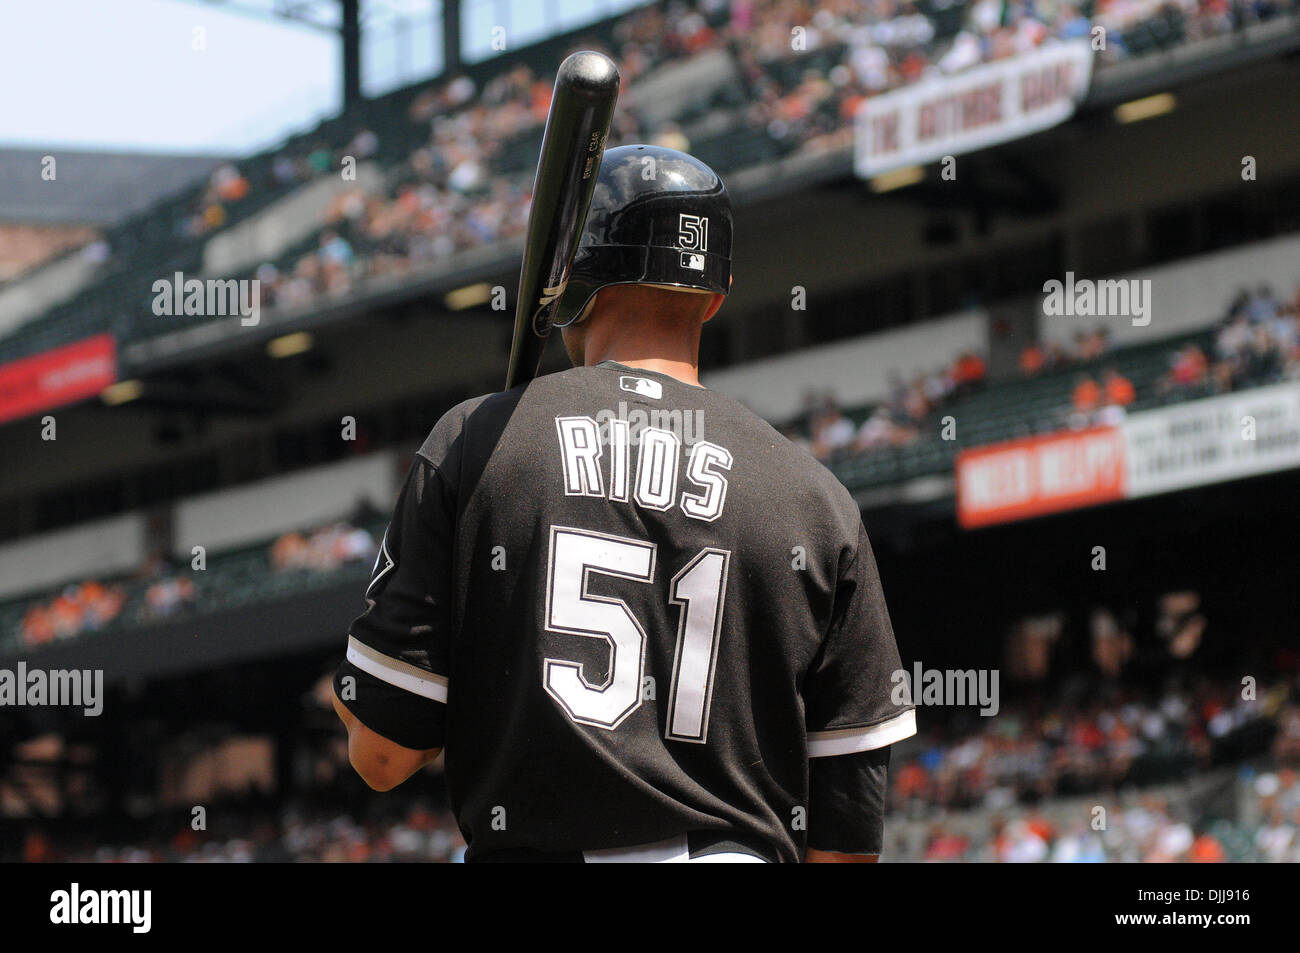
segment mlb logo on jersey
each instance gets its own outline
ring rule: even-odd
[[[621,376],[619,383],[622,390],[637,394],[651,399],[658,400],[662,398],[662,384],[656,380],[630,376]]]

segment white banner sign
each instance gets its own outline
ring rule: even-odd
[[[1288,383],[1180,404],[1158,410],[1134,414],[1122,423],[1126,446],[1127,497],[1139,497],[1245,477],[1300,466],[1300,384]]]
[[[870,177],[900,166],[930,163],[948,155],[963,154],[1028,135],[1055,126],[1070,117],[1087,92],[1090,83],[1093,53],[1087,38],[1052,44],[1013,59],[986,64],[951,76],[925,81],[865,100],[855,118],[855,169],[862,178]]]

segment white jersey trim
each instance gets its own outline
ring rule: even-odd
[[[886,721],[864,728],[850,728],[808,733],[808,757],[827,757],[873,750],[884,747],[914,735],[917,729],[914,709],[909,709]]]
[[[447,703],[448,681],[446,677],[430,673],[402,660],[389,657],[362,643],[353,636],[349,636],[346,659],[359,669],[389,684],[437,702]]]

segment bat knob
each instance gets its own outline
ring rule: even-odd
[[[617,90],[620,78],[616,64],[607,55],[594,51],[580,51],[570,55],[562,62],[557,73],[556,87],[564,86],[577,93],[592,96],[605,96]]]

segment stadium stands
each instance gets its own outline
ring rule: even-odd
[[[536,74],[527,64],[489,63],[476,81],[465,74],[393,94],[367,105],[368,115],[338,117],[270,152],[220,166],[204,181],[106,231],[104,239],[113,256],[99,279],[70,301],[0,339],[0,363],[103,331],[112,331],[126,344],[158,330],[149,317],[150,288],[160,275],[202,272],[205,244],[340,166],[345,155],[360,163],[371,158],[385,170],[386,187],[377,191],[356,188],[321,212],[334,221],[283,248],[260,266],[270,300],[301,305],[377,276],[409,273],[464,248],[494,245],[521,234],[532,165],[553,77]],[[629,80],[688,67],[685,61],[726,51],[732,70],[713,70],[713,87],[687,84],[671,113],[646,126],[631,112],[621,115],[611,144],[643,138],[686,147],[724,172],[769,162],[792,151],[825,152],[849,148],[852,112],[863,96],[1021,52],[1058,37],[1088,36],[1093,23],[1106,31],[1100,67],[1295,14],[1295,0],[1267,0],[1243,6],[1098,3],[1091,21],[1076,6],[1016,7],[1006,20],[989,0],[948,5],[865,4],[852,0],[813,7],[793,0],[766,0],[713,7],[710,19],[683,7],[653,5],[603,29]]]
[[[1051,361],[1031,373],[989,383],[981,372],[965,383],[953,377],[961,362],[906,384],[900,379],[886,400],[839,409],[828,396],[810,392],[804,412],[783,424],[788,436],[807,445],[854,492],[951,473],[960,450],[1079,427],[1167,404],[1300,377],[1300,301],[1281,300],[1266,288],[1237,295],[1215,327],[1141,345],[1112,349],[1104,330],[1079,335],[1070,351],[1050,347]],[[215,551],[206,574],[193,578],[199,594],[194,611],[210,611],[276,597],[297,587],[310,588],[322,582],[311,572],[282,577],[266,574],[265,548],[273,533],[321,523],[360,504],[372,515],[364,521],[371,532],[382,529],[382,512],[395,492],[396,461],[388,452],[176,503],[174,556],[187,562],[191,545],[202,543]],[[94,565],[104,577],[144,563],[140,520],[129,516],[110,524],[39,539],[30,545],[68,549],[76,558],[42,558],[23,543],[0,547],[0,564],[16,567],[6,580],[9,595],[38,584],[29,573],[38,566],[63,566],[69,582]],[[1112,373],[1132,386],[1133,398],[1121,409],[1105,402],[1081,413],[1071,398],[1080,379],[1103,380]],[[31,606],[57,598],[57,588],[0,603],[0,649],[22,645],[19,635]],[[126,584],[126,608],[115,625],[146,620],[146,583]],[[1181,377],[1180,363],[1189,352],[1207,356],[1189,376]],[[797,379],[834,379],[834,373],[812,370]],[[950,416],[956,425],[954,439],[943,439],[944,421]],[[758,367],[757,377],[772,376],[771,368]],[[886,361],[897,355],[885,348]]]

